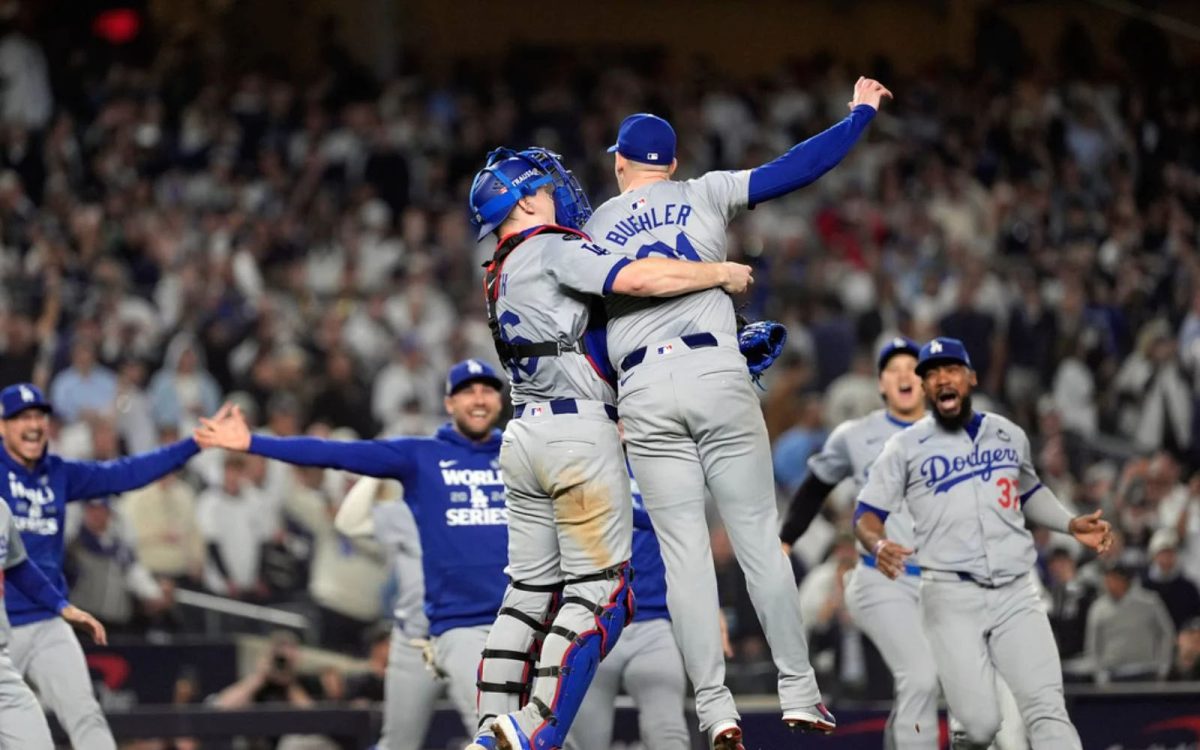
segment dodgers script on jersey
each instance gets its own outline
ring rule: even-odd
[[[611,251],[636,259],[656,256],[701,262],[721,262],[726,260],[726,227],[737,212],[748,205],[750,171],[712,172],[694,180],[654,182],[614,197],[597,209],[584,230]],[[614,365],[636,348],[688,334],[702,332],[734,334],[737,329],[732,298],[720,288],[665,299],[641,298],[615,295],[607,299],[609,318],[607,330],[610,357]]]
[[[496,313],[502,339],[513,344],[557,341],[564,347],[576,347],[588,324],[590,296],[608,294],[618,272],[629,260],[579,236],[548,233],[531,236],[522,242],[505,261],[499,280]],[[567,351],[556,357],[531,357],[509,365],[513,404],[572,398],[614,403],[615,394],[611,386],[603,380],[582,353]]]
[[[928,416],[890,438],[870,471],[868,481],[858,497],[860,502],[890,513],[907,504],[915,522],[916,562],[923,568],[966,573],[981,582],[1000,584],[1028,574],[1036,558],[1032,536],[1026,529],[1021,506],[1041,485],[1032,462],[1029,440],[1023,430],[1002,415],[983,414],[974,441],[966,429],[949,432],[938,425],[933,416]]]
[[[871,466],[880,454],[887,440],[896,433],[909,427],[909,423],[896,419],[884,409],[879,409],[863,417],[840,424],[829,436],[820,452],[810,457],[807,463],[811,472],[825,484],[836,485],[849,478],[854,484],[854,494],[858,494],[867,482]],[[907,548],[914,543],[913,520],[906,508],[902,507],[888,516],[885,525],[888,538]]]

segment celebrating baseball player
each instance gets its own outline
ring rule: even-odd
[[[738,293],[750,283],[749,267],[728,263],[697,264],[659,257],[633,261],[590,241],[577,230],[591,209],[578,185],[553,154],[537,148],[519,152],[498,148],[475,178],[469,196],[470,216],[481,240],[493,233],[499,241],[484,282],[489,321],[499,357],[511,373],[514,419],[507,425],[500,453],[509,515],[508,589],[483,653],[479,680],[481,731],[474,745],[508,750],[561,748],[600,660],[614,647],[634,612],[628,579],[632,528],[630,491],[616,421],[614,386],[604,377],[603,329],[590,316],[599,295],[673,296],[716,287]],[[544,632],[531,691],[525,696],[531,649]]]
[[[8,506],[0,502],[0,584],[9,583],[29,601],[60,617],[68,623],[86,630],[99,645],[107,644],[104,627],[89,614],[71,605],[28,557]],[[33,693],[8,655],[9,625],[4,609],[0,607],[0,750],[51,750],[53,743],[44,712]],[[0,598],[4,598],[4,591],[0,587]]]
[[[334,520],[335,528],[348,538],[374,537],[391,555],[393,572],[397,585],[393,609],[393,620],[384,689],[385,698],[382,737],[375,747],[379,750],[417,750],[422,747],[442,685],[427,666],[427,655],[430,651],[429,622],[424,612],[425,591],[419,530],[410,508],[404,501],[376,502],[386,480],[363,476],[358,479],[344,497]]]
[[[916,371],[933,412],[887,440],[857,500],[855,531],[862,544],[874,553],[877,570],[892,579],[906,574],[907,559],[915,549],[892,539],[891,514],[907,508],[914,523],[916,562],[920,566],[922,622],[951,712],[964,727],[954,738],[954,748],[985,748],[993,741],[1001,722],[994,676],[997,670],[1012,689],[1035,750],[1082,747],[1065,708],[1060,660],[1050,627],[1029,577],[1036,555],[1026,520],[1070,535],[1099,552],[1111,545],[1111,531],[1099,512],[1072,518],[1049,489],[1038,481],[1026,432],[1006,418],[973,411],[970,394],[977,381],[966,349],[959,340],[945,337],[931,340],[920,351]]]
[[[199,450],[195,442],[189,438],[150,452],[106,462],[72,461],[47,452],[51,406],[39,388],[27,383],[9,386],[0,391],[3,447],[0,462],[7,476],[0,489],[30,558],[57,590],[67,591],[63,568],[63,526],[66,502],[122,493],[142,487],[181,467]],[[47,706],[54,712],[75,747],[99,750],[115,749],[115,742],[91,688],[91,681],[82,650],[68,623],[42,603],[31,599],[9,581],[5,585],[5,609],[13,626],[9,652],[18,671],[34,683]]]
[[[710,290],[663,301],[617,296],[608,300],[608,344],[612,362],[618,369],[621,414],[625,422],[630,458],[663,550],[673,628],[694,688],[700,725],[714,748],[733,750],[741,745],[740,719],[731,693],[725,686],[716,583],[705,514],[706,491],[711,492],[747,579],[748,587],[779,670],[779,694],[786,724],[805,730],[832,731],[836,721],[823,705],[808,654],[792,570],[775,537],[778,524],[769,440],[758,400],[737,342],[733,301],[722,290]],[[630,116],[621,125],[615,146],[615,171],[621,194],[598,208],[584,230],[626,258],[674,258],[718,263],[726,258],[726,225],[739,210],[781,196],[814,181],[844,158],[889,92],[875,80],[859,79],[848,117],[837,125],[801,143],[777,159],[752,170],[710,173],[686,182],[674,182],[676,135],[667,121],[647,113]]]
[[[448,692],[469,734],[476,733],[476,671],[489,627],[493,624],[506,582],[502,574],[507,554],[506,511],[498,458],[501,436],[495,426],[501,411],[502,380],[486,363],[468,359],[453,366],[447,377],[445,407],[451,419],[432,437],[409,437],[361,441],[336,441],[305,437],[278,438],[252,433],[236,406],[222,419],[204,420],[194,435],[201,446],[243,451],[299,465],[336,468],[367,476],[397,479],[404,486],[404,500],[413,512],[419,532],[425,588],[425,611],[432,643],[434,667],[448,678]],[[415,735],[417,722],[406,722],[395,714],[410,710],[404,694],[386,694],[386,749],[420,747],[422,738],[400,736],[397,727],[409,726]]]
[[[566,744],[567,750],[606,750],[611,749],[615,703],[623,683],[638,709],[640,742],[650,750],[688,750],[690,743],[684,709],[686,678],[680,653],[672,635],[666,601],[665,571],[651,521],[645,510],[636,479],[630,474],[632,484],[633,514],[632,564],[635,571],[633,586],[637,604],[634,620],[626,629],[616,647],[601,663],[580,709]]]

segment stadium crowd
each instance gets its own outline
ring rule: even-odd
[[[79,73],[75,61],[50,61],[33,38],[7,27],[0,42],[0,67],[14,59],[0,110],[0,384],[32,381],[46,388],[55,408],[54,449],[68,456],[104,458],[141,451],[186,434],[227,400],[237,401],[259,428],[280,435],[372,436],[429,433],[440,421],[447,364],[469,356],[495,361],[479,289],[486,246],[471,239],[464,207],[465,189],[490,147],[536,143],[562,152],[598,204],[615,192],[607,147],[623,115],[648,109],[671,119],[680,135],[680,177],[761,163],[842,117],[857,69],[816,54],[756,79],[734,80],[710,62],[634,70],[563,55],[550,67],[534,53],[485,67],[466,60],[439,76],[412,60],[393,78],[376,81],[331,34],[319,76],[295,78],[273,63],[238,70],[190,36],[165,40],[147,65],[113,64],[87,75],[88,89],[51,85]],[[920,340],[942,333],[965,340],[980,378],[978,405],[1010,414],[1032,433],[1043,480],[1079,513],[1101,506],[1120,531],[1118,548],[1103,560],[1090,559],[1064,538],[1039,534],[1041,580],[1062,653],[1080,679],[1200,679],[1200,253],[1200,76],[1179,74],[1152,30],[1133,24],[1117,40],[1161,55],[1099,51],[1080,25],[1067,29],[1055,60],[1035,62],[999,17],[981,26],[974,63],[907,76],[878,59],[870,72],[897,93],[848,160],[814,186],[750,212],[732,225],[732,255],[759,268],[747,313],[782,320],[789,328],[789,353],[763,381],[781,503],[804,477],[806,461],[836,423],[879,406],[872,356],[880,341],[899,332]],[[177,586],[260,602],[311,602],[319,614],[323,644],[353,650],[387,612],[388,566],[379,548],[338,536],[331,519],[351,477],[245,457],[205,454],[183,471],[134,494],[86,505],[73,538],[74,600],[118,629],[183,628],[171,600]],[[825,681],[847,695],[891,694],[867,643],[848,621],[836,573],[856,561],[848,536],[851,499],[843,492],[796,547],[795,559]],[[712,534],[741,678],[749,689],[761,683],[766,648],[722,530]]]

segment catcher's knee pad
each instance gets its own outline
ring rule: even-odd
[[[543,640],[557,611],[563,584],[530,584],[514,581],[508,587],[482,653],[477,675],[477,706],[481,727],[486,726],[497,716],[515,711],[528,700],[533,679],[533,667],[539,656]]]
[[[633,572],[627,562],[613,569],[566,581],[559,610],[545,639],[530,703],[536,706],[543,721],[529,736],[531,747],[540,750],[562,747],[599,663],[615,646],[623,630],[633,619],[635,607],[630,581]]]

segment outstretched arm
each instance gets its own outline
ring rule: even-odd
[[[408,451],[402,449],[401,440],[337,441],[306,437],[273,437],[251,433],[239,407],[234,406],[223,418],[201,419],[201,425],[194,433],[195,441],[203,448],[220,448],[251,453],[297,465],[340,469],[363,475],[385,478],[399,478],[407,475],[412,465],[412,459]]]
[[[780,534],[781,542],[789,548],[805,533],[819,512],[826,498],[835,485],[824,483],[811,470],[795,493],[787,512]]]
[[[884,96],[891,98],[891,92],[873,79],[861,77],[855,85],[854,98],[850,103],[851,113],[840,123],[798,144],[780,157],[751,171],[749,183],[749,202],[751,206],[791,192],[814,182],[840,162],[856,142],[876,113]]]
[[[63,460],[62,465],[67,476],[68,501],[73,501],[126,492],[145,486],[178,469],[199,452],[199,447],[193,439],[189,438],[149,452],[114,460],[101,462]]]

